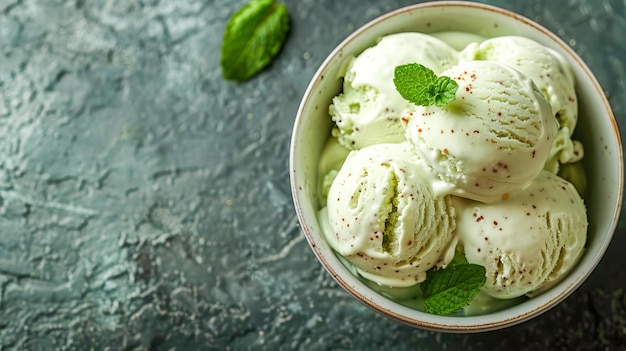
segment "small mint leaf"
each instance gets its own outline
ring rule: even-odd
[[[424,305],[427,312],[439,315],[447,315],[469,304],[479,291],[486,281],[486,271],[484,267],[476,264],[459,264],[443,269],[435,269],[428,272],[427,279],[420,286],[425,296]]]
[[[396,66],[394,70],[394,76],[393,81],[396,89],[403,98],[419,106],[429,106],[431,105],[444,106],[455,100],[455,95],[458,85],[453,79],[445,76],[438,77],[432,70],[420,64],[414,63],[404,65]]]
[[[456,90],[458,89],[458,83],[452,79],[446,76],[440,76],[437,80],[435,86],[435,106],[444,106],[453,101],[454,101],[455,97]]]
[[[226,25],[222,41],[220,62],[224,78],[242,81],[250,78],[270,64],[280,50],[289,32],[289,16],[286,6],[278,3],[274,0],[252,0],[232,16]]]
[[[427,106],[433,104],[433,97],[432,84],[437,78],[433,71],[420,64],[408,64],[395,67],[393,81],[397,90],[403,98],[417,105]]]

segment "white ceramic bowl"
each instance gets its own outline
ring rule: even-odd
[[[452,1],[440,1],[405,7],[384,15],[364,25],[339,44],[323,63],[313,78],[302,100],[293,129],[290,154],[290,172],[292,192],[296,210],[304,233],[312,249],[323,266],[344,289],[358,300],[381,314],[416,327],[432,330],[454,332],[474,332],[492,330],[509,326],[528,320],[551,308],[571,294],[591,273],[603,255],[613,235],[620,211],[623,187],[623,165],[622,150],[618,128],[609,104],[599,84],[589,69],[568,45],[539,24],[509,11],[483,4]],[[405,306],[390,299],[373,290],[343,265],[324,239],[316,215],[320,207],[317,194],[317,168],[322,148],[330,134],[331,124],[328,108],[332,98],[341,91],[341,81],[338,74],[347,57],[356,55],[374,44],[383,35],[407,31],[430,33],[445,31],[462,31],[487,37],[518,35],[532,39],[561,53],[570,63],[574,71],[579,102],[579,119],[576,134],[585,146],[585,163],[589,196],[585,197],[590,223],[586,249],[581,260],[568,276],[545,293],[499,311],[475,316],[438,316]]]

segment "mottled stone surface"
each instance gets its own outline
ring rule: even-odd
[[[626,258],[620,249],[626,246],[625,216],[605,258],[587,282],[565,302],[535,320],[502,331],[473,335],[442,334],[414,329],[379,316],[348,296],[323,270],[301,234],[291,200],[287,167],[290,132],[299,101],[311,77],[326,55],[354,29],[382,13],[416,1],[286,0],[294,26],[285,47],[272,67],[242,85],[222,80],[219,65],[221,37],[226,20],[245,1],[209,0],[0,0],[0,350],[72,350],[95,349],[125,350],[252,349],[346,350],[350,349],[447,350],[625,350],[626,340]],[[625,3],[617,0],[537,1],[487,1],[535,19],[569,42],[594,71],[608,95],[620,124],[626,122],[625,31]]]

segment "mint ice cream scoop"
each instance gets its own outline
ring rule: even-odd
[[[358,149],[372,144],[404,142],[404,131],[400,123],[400,119],[404,113],[412,108],[412,104],[402,98],[396,90],[393,82],[394,66],[418,62],[438,73],[458,62],[458,52],[443,41],[428,35],[410,32],[384,36],[375,46],[368,48],[350,62],[344,76],[343,92],[334,98],[329,108],[329,112],[336,127],[333,132],[341,144],[351,149]]]
[[[558,127],[550,106],[530,78],[507,66],[489,61],[465,61],[444,71],[441,75],[451,77],[458,85],[454,101],[444,106],[417,106],[403,117],[403,124],[406,128],[406,136],[417,152],[438,175],[441,180],[451,185],[450,193],[478,201],[491,202],[499,201],[511,191],[524,187],[541,172],[551,149]]]
[[[320,212],[320,220],[325,228],[324,232],[333,249],[350,261],[361,275],[382,285],[399,287],[415,285],[426,279],[426,271],[436,265],[445,265],[453,258],[455,244],[452,233],[455,227],[455,215],[450,203],[450,197],[435,197],[430,184],[429,173],[407,143],[373,145],[351,152],[333,181],[328,194],[327,207]]]
[[[559,281],[574,265],[581,255],[586,240],[588,224],[585,205],[573,185],[561,178],[547,171],[543,171],[528,187],[512,193],[507,199],[493,205],[455,197],[453,203],[457,213],[457,234],[468,262],[483,265],[486,269],[486,283],[482,290],[492,297],[509,299],[531,293],[538,293]]]
[[[460,54],[462,60],[486,60],[501,63],[516,69],[531,79],[542,93],[550,105],[559,125],[559,140],[555,140],[553,149],[545,168],[554,173],[558,171],[560,164],[575,162],[582,158],[582,144],[570,140],[578,119],[578,101],[575,89],[575,84],[571,67],[564,57],[557,52],[548,48],[533,40],[518,36],[504,36],[486,40],[482,42],[469,44]]]

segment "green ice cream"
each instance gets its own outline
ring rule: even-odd
[[[407,143],[394,144],[378,144],[351,152],[332,183],[328,195],[327,208],[322,209],[320,216],[328,241],[335,250],[350,261],[361,275],[382,285],[399,287],[415,285],[426,279],[426,271],[436,265],[443,266],[452,259],[455,245],[452,234],[455,227],[454,209],[450,205],[450,197],[435,197],[431,188],[428,172]]]
[[[530,39],[517,36],[506,36],[489,39],[482,42],[468,45],[460,54],[461,60],[486,60],[501,63],[521,72],[532,80],[542,93],[550,105],[559,125],[558,137],[554,140],[553,149],[546,163],[546,169],[557,174],[560,164],[575,162],[583,158],[583,149],[580,142],[570,140],[578,119],[578,103],[574,84],[574,80],[570,65],[560,54]]]
[[[403,33],[386,36],[356,58],[348,59],[342,92],[333,99],[329,111],[334,127],[320,159],[319,170],[320,225],[329,244],[347,266],[383,294],[413,308],[424,309],[417,285],[426,279],[428,269],[448,266],[455,254],[463,254],[468,262],[485,266],[487,282],[478,297],[465,311],[469,313],[482,313],[503,308],[550,287],[564,277],[580,258],[586,239],[587,220],[585,207],[578,192],[585,188],[584,171],[579,161],[583,156],[583,146],[572,138],[579,112],[570,67],[560,55],[531,40],[514,36],[489,39],[449,31],[432,36],[418,33]],[[416,106],[401,97],[392,82],[395,66],[417,62],[458,83],[454,101],[444,106]]]
[[[444,106],[418,106],[403,117],[403,123],[406,127],[406,136],[418,153],[438,175],[440,179],[452,185],[451,193],[483,202],[498,202],[510,192],[525,186],[541,172],[548,156],[558,127],[549,105],[530,78],[507,66],[492,61],[464,61],[441,73],[457,82],[458,87],[454,101]]]
[[[544,170],[526,189],[512,193],[508,199],[496,204],[486,204],[456,197],[454,203],[457,213],[457,232],[468,262],[483,265],[487,271],[487,281],[482,290],[492,297],[508,299],[543,290],[558,282],[571,269],[581,256],[586,239],[588,225],[585,206],[580,196],[572,184]]]
[[[400,33],[383,37],[377,45],[367,49],[351,61],[344,76],[343,92],[334,98],[329,110],[336,127],[333,132],[341,144],[351,149],[358,149],[369,145],[381,143],[394,143],[404,141],[404,132],[399,120],[405,112],[412,108],[412,104],[402,98],[396,90],[392,80],[395,66],[408,63],[419,62],[438,73],[457,62],[458,52],[444,42],[431,36],[419,33]]]

